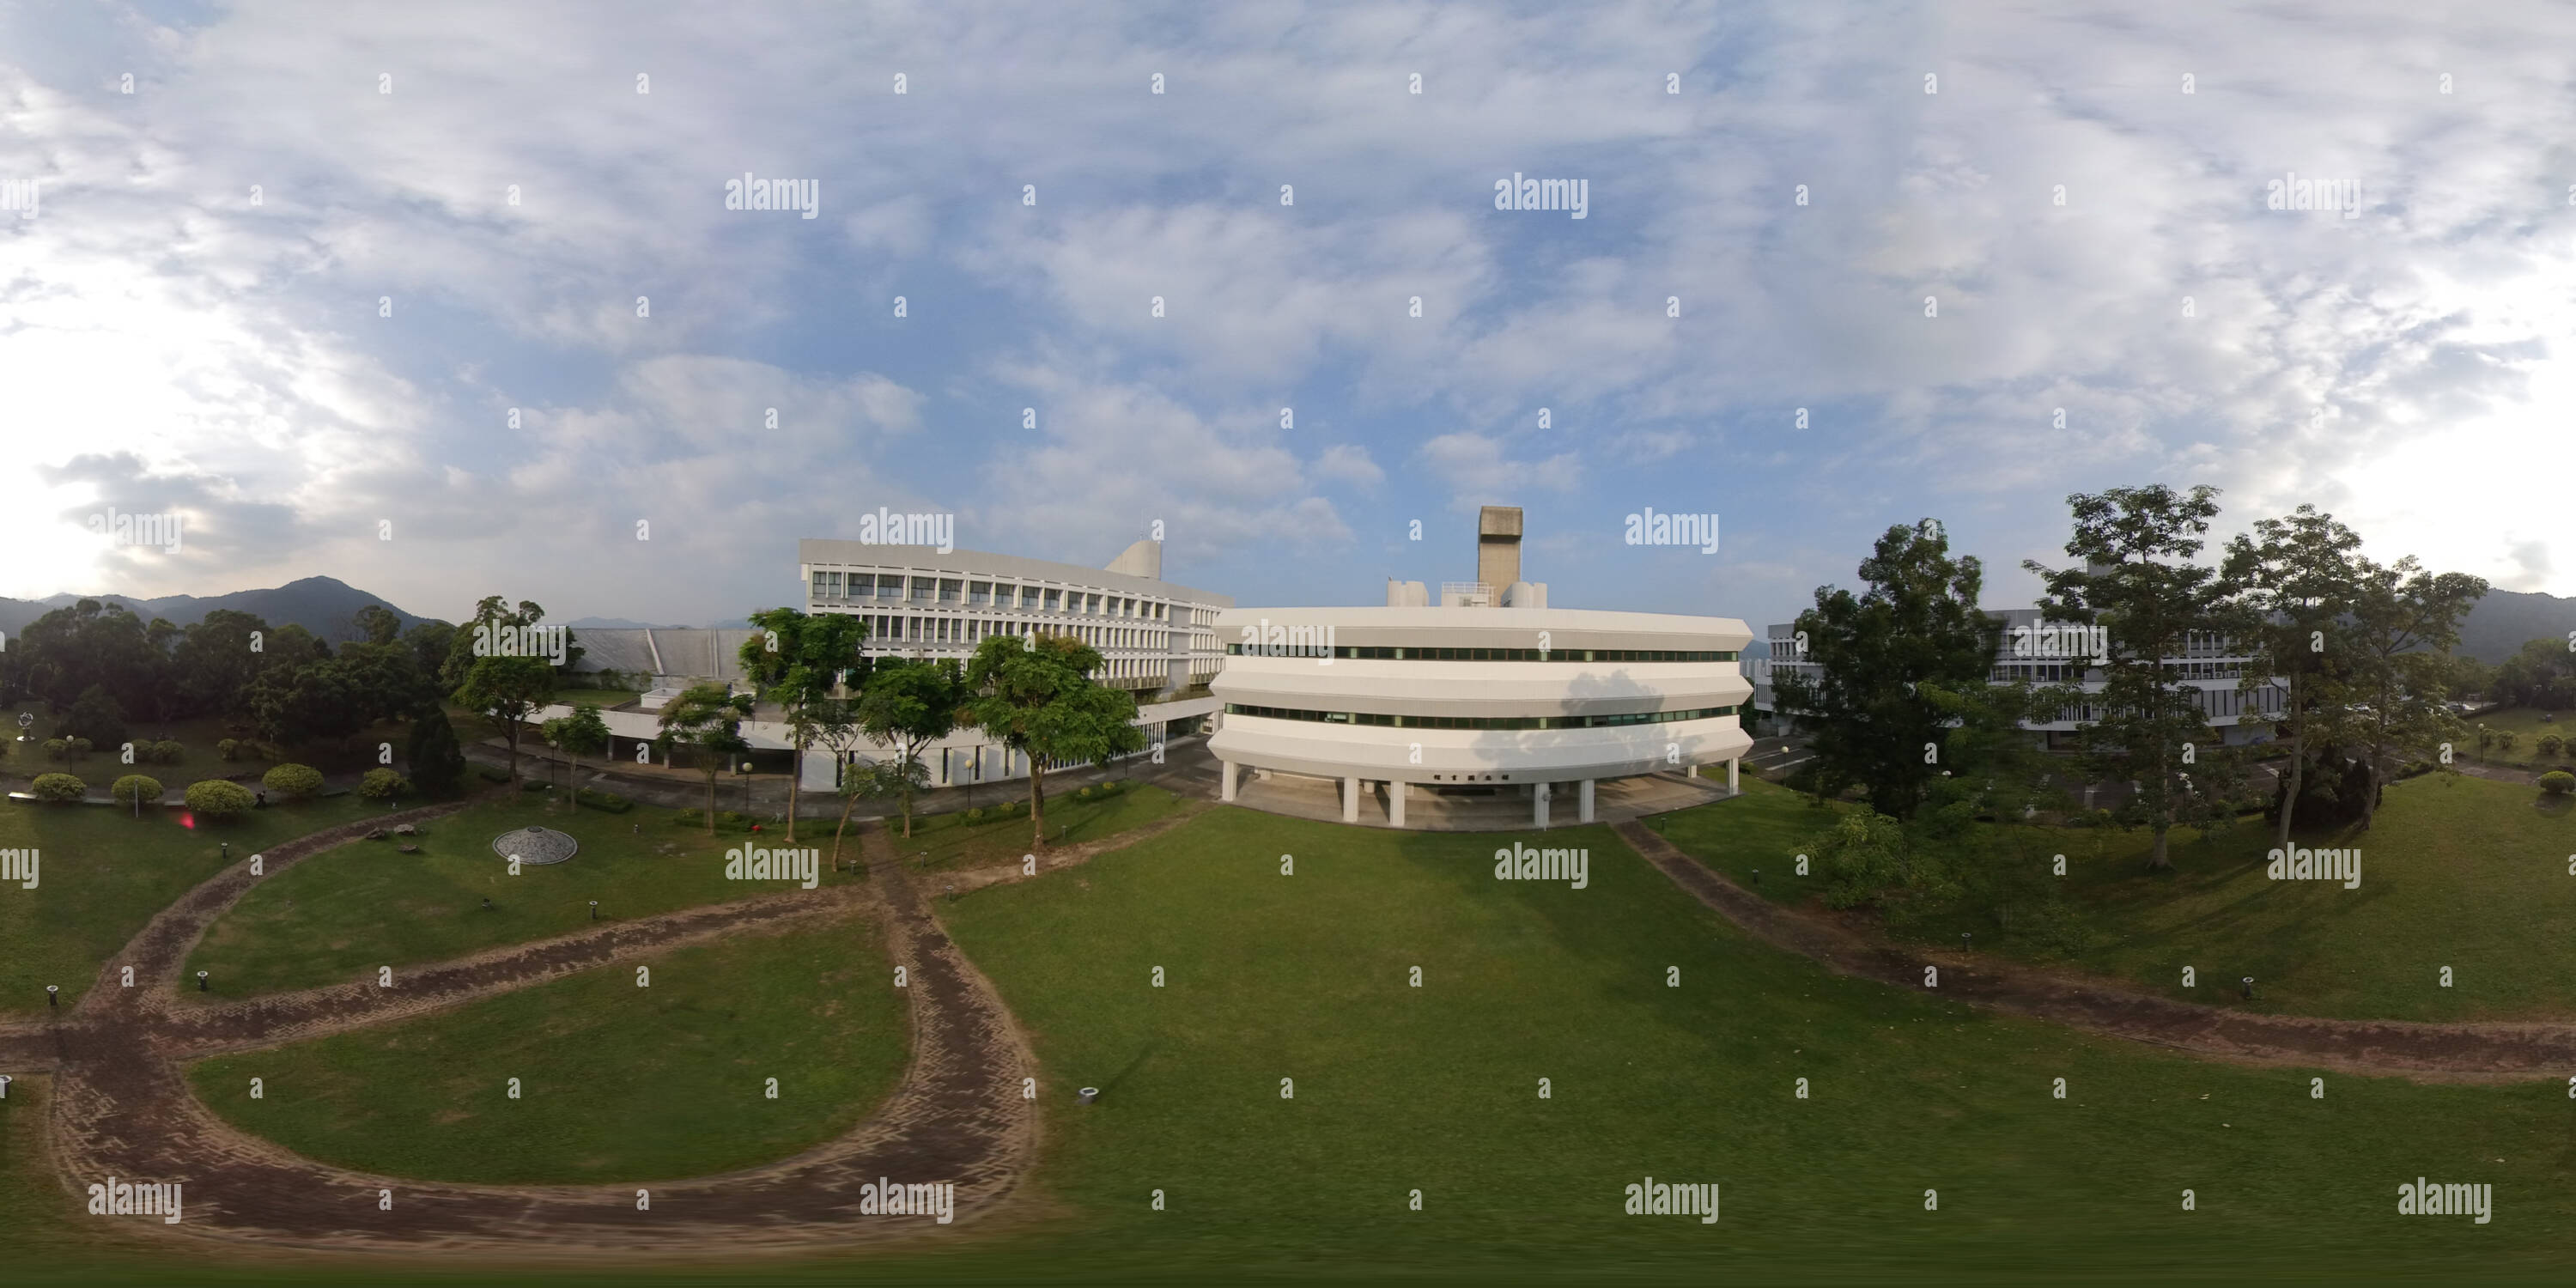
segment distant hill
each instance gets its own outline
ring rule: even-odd
[[[44,614],[86,598],[126,605],[147,623],[157,616],[182,627],[201,621],[210,612],[226,609],[254,614],[273,625],[298,624],[329,641],[347,637],[356,612],[367,605],[380,605],[399,615],[406,629],[427,619],[410,614],[372,594],[329,577],[304,578],[276,588],[247,590],[209,597],[182,595],[140,600],[125,596],[60,594],[39,600],[0,599],[0,629],[14,636]]]
[[[2463,624],[2461,643],[2455,651],[2490,664],[2499,663],[2534,638],[2567,639],[2569,631],[2576,631],[2576,598],[2564,598],[2542,593],[2491,591],[2475,604]]]

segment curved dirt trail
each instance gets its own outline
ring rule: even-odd
[[[1810,958],[1838,973],[1921,991],[1926,964],[1939,967],[1938,996],[2093,1032],[2230,1060],[2329,1068],[2354,1073],[2450,1081],[2502,1081],[2576,1076],[2576,1023],[2436,1023],[2354,1020],[2262,1014],[2172,1001],[2086,981],[2021,969],[1996,959],[1952,954],[1924,955],[1864,939],[1844,929],[1772,903],[1733,884],[1639,823],[1628,821],[1613,830],[1676,884],[1761,941]]]
[[[75,1193],[93,1180],[180,1181],[187,1200],[180,1225],[133,1218],[135,1230],[322,1250],[486,1252],[609,1259],[627,1255],[730,1254],[927,1235],[946,1229],[926,1217],[860,1215],[860,1185],[876,1181],[954,1184],[956,1223],[987,1215],[1014,1196],[1035,1156],[1040,1112],[1021,1092],[1036,1062],[994,990],[948,940],[923,898],[873,833],[872,881],[674,912],[398,973],[395,989],[346,985],[198,1008],[176,1002],[176,971],[209,923],[253,884],[244,861],[183,896],[144,930],[115,965],[137,965],[137,988],[99,986],[60,1019],[0,1030],[0,1059],[55,1074],[50,1136],[58,1174]],[[771,933],[826,918],[875,915],[892,961],[907,967],[913,1058],[891,1096],[851,1133],[779,1163],[722,1175],[646,1185],[498,1186],[422,1182],[372,1176],[303,1158],[229,1127],[194,1099],[181,1066],[207,1054],[277,1045],[452,1006],[620,960],[726,934]],[[434,817],[459,807],[445,805],[334,829],[264,851],[269,874],[378,825]],[[650,1190],[649,1210],[637,1210],[637,1189]]]

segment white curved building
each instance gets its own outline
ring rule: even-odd
[[[1385,786],[1389,823],[1405,826],[1405,800],[1413,786],[1529,788],[1535,822],[1545,827],[1553,792],[1569,788],[1577,795],[1579,821],[1591,822],[1597,781],[1726,762],[1729,790],[1736,788],[1737,763],[1753,744],[1736,717],[1753,692],[1736,659],[1752,634],[1738,619],[1546,608],[1544,587],[1517,580],[1519,512],[1488,509],[1480,567],[1494,582],[1444,587],[1445,606],[1428,606],[1418,583],[1391,583],[1388,608],[1228,609],[1216,618],[1228,656],[1211,689],[1223,706],[1210,749],[1221,763],[1221,797],[1232,801],[1244,767],[1339,781],[1345,821],[1357,821],[1360,794]],[[1490,608],[1495,581],[1510,588]],[[1509,527],[1509,543],[1493,540],[1502,525]]]

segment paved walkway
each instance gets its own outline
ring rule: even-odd
[[[1916,952],[1859,937],[1841,927],[1772,902],[1736,886],[1640,823],[1619,824],[1618,834],[1678,885],[1764,943],[1814,959],[1832,971],[1910,990],[1924,990],[1924,967],[1939,967],[1937,996],[2093,1032],[2231,1060],[2446,1081],[2560,1080],[2576,1073],[2576,1023],[2453,1024],[2349,1020],[2261,1014],[2145,996],[2090,981],[2053,975],[1984,956]]]
[[[954,947],[876,829],[870,829],[870,882],[695,908],[397,973],[395,988],[334,987],[193,1008],[179,996],[178,966],[209,925],[253,884],[245,861],[208,880],[156,917],[73,1011],[0,1030],[0,1067],[53,1074],[51,1137],[57,1172],[72,1187],[103,1177],[185,1182],[189,1199],[182,1225],[133,1224],[148,1238],[213,1238],[316,1249],[495,1251],[598,1261],[638,1255],[729,1254],[926,1235],[956,1229],[916,1218],[860,1216],[859,1186],[878,1179],[955,1184],[957,1225],[997,1211],[1018,1192],[1037,1148],[1040,1108],[1022,1096],[1022,1079],[1038,1074],[1033,1054],[989,982]],[[399,1180],[321,1164],[230,1128],[194,1098],[182,1072],[187,1061],[393,1021],[721,935],[766,933],[861,914],[880,919],[891,959],[908,968],[913,1057],[892,1096],[850,1134],[775,1165],[713,1177],[652,1185],[650,1211],[637,1211],[634,1186],[479,1186]],[[385,823],[431,819],[463,807],[452,803],[330,829],[264,851],[270,875]],[[114,986],[124,965],[136,967],[136,988]]]

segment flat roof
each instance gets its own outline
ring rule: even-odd
[[[799,563],[806,566],[877,567],[934,573],[950,573],[1018,580],[1048,581],[1224,608],[1234,605],[1231,597],[1170,582],[1092,567],[961,548],[943,553],[937,547],[807,538],[798,541]]]

